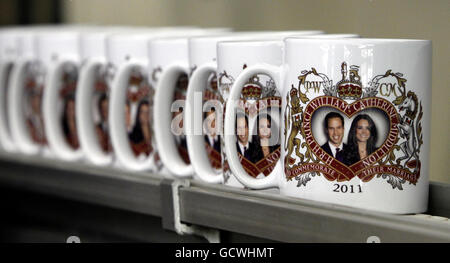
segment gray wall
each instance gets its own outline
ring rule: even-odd
[[[150,26],[171,25],[226,26],[239,30],[264,29],[320,29],[330,33],[357,33],[364,37],[391,38],[408,38],[431,39],[433,43],[433,73],[431,158],[430,179],[437,181],[450,182],[450,169],[448,164],[450,149],[450,113],[449,109],[450,87],[450,75],[448,71],[450,67],[450,33],[450,0],[341,0],[236,0],[92,0],[63,0],[63,16],[67,22],[82,23],[144,25]]]

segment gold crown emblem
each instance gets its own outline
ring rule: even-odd
[[[255,100],[260,98],[262,93],[262,86],[260,82],[259,84],[259,78],[256,76],[254,76],[248,80],[250,81],[245,85],[244,86],[242,90],[242,95],[244,99],[249,100]]]
[[[75,93],[76,88],[77,84],[77,77],[76,73],[72,72],[64,72],[62,76],[62,81],[63,79],[61,86],[62,84],[59,94],[61,98],[65,98],[73,96]]]
[[[259,99],[261,95],[262,91],[261,87],[256,84],[252,83],[251,83],[244,85],[244,86],[242,90],[242,94],[245,99]]]
[[[144,79],[142,75],[138,72],[133,71],[130,76],[129,81],[129,85],[134,85],[139,86]]]
[[[362,86],[359,74],[358,75],[359,67],[354,65],[350,66],[349,75],[347,69],[347,65],[344,61],[341,66],[342,80],[337,83],[336,85],[338,96],[343,99],[352,99],[354,100],[362,97]],[[347,74],[350,76],[347,78]]]

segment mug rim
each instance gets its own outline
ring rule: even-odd
[[[293,35],[288,37],[288,38],[292,38],[311,39],[338,39],[345,38],[343,39],[354,38],[360,38],[362,37],[358,34],[354,33],[330,33],[332,34],[325,33],[327,34],[313,35],[303,35],[305,36],[299,35]]]
[[[178,36],[165,36],[157,37],[153,39],[150,39],[148,43],[149,46],[156,45],[160,45],[181,43],[184,44],[188,42],[189,37],[181,35],[176,35]]]
[[[230,38],[231,39],[235,37],[241,37],[247,35],[259,34],[258,33],[256,33],[258,31],[242,31],[240,32],[231,32],[218,35],[213,35],[193,36],[188,38],[189,43],[192,44],[200,44],[212,42],[220,41],[220,39],[226,39]]]
[[[271,45],[275,44],[276,45],[283,44],[283,39],[272,39],[268,37],[267,39],[263,39],[245,40],[239,40],[221,41],[217,43],[217,48],[224,47],[240,47],[244,46],[248,47],[266,45]]]
[[[117,32],[111,32],[111,34],[107,35],[106,39],[107,45],[111,45],[112,43],[129,42],[131,40],[135,41],[138,40],[147,42],[147,45],[157,40],[172,39],[188,39],[191,32],[196,33],[195,29],[173,29],[171,30],[147,30],[139,31]]]
[[[285,31],[281,30],[278,31],[274,30],[267,30],[269,31],[261,30],[252,30],[250,31],[239,31],[229,32],[224,34],[218,35],[211,35],[197,36],[189,37],[189,42],[191,43],[198,44],[206,42],[219,41],[223,38],[225,39],[230,38],[229,42],[230,41],[234,41],[233,38],[238,38],[247,36],[254,36],[259,39],[264,39],[258,37],[266,35],[271,36],[279,34],[294,34],[292,35],[298,34],[306,36],[317,34],[323,34],[325,31],[317,30],[300,30],[296,31],[290,30]],[[229,40],[224,40],[223,42]]]

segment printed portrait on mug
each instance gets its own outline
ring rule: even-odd
[[[59,95],[60,95],[60,102],[62,107],[62,111],[61,120],[63,131],[66,141],[72,149],[78,149],[80,145],[78,134],[76,126],[75,103],[75,96],[78,74],[77,67],[74,65],[69,63],[63,66],[63,71]]]
[[[222,105],[220,102],[220,95],[218,89],[217,81],[217,77],[215,73],[212,73],[208,78],[206,88],[203,94],[203,129],[204,133],[205,145],[207,152],[208,158],[212,167],[218,172],[221,171],[222,166],[221,149],[221,127],[222,115]]]
[[[368,109],[355,116],[348,118],[340,112],[330,107],[322,107],[315,112],[312,118],[311,123],[313,131],[313,135],[320,145],[321,148],[328,154],[345,165],[350,166],[366,157],[376,151],[385,140],[389,127],[389,120],[385,113],[377,109]]]
[[[188,74],[181,74],[178,78],[176,82],[175,87],[174,98],[172,106],[172,118],[171,129],[173,133],[178,152],[183,161],[187,164],[191,164],[190,163],[187,147],[186,136],[184,130],[183,111],[184,107],[184,103],[186,99],[186,95],[188,84]]]
[[[111,77],[108,73],[108,67],[98,67],[95,69],[94,92],[92,100],[93,117],[95,128],[100,146],[104,153],[110,153],[112,150],[112,145],[110,140],[109,131],[108,121],[109,115],[108,116],[109,98],[109,88],[108,84]]]
[[[24,91],[25,93],[23,105],[24,105],[24,113],[26,121],[27,128],[31,138],[34,143],[42,145],[46,145],[47,143],[45,132],[43,115],[42,112],[42,103],[44,87],[44,74],[40,74],[39,71],[40,68],[37,62],[32,62],[25,65],[24,76]]]
[[[153,91],[144,72],[143,72],[138,68],[133,69],[129,80],[127,94],[127,98],[125,106],[125,120],[126,128],[131,148],[136,157],[140,158],[144,158],[150,155],[153,151],[153,133],[151,125],[151,120],[153,105],[152,101],[150,99]]]
[[[261,178],[270,174],[280,157],[280,116],[281,98],[279,93],[272,78],[263,74],[258,74],[249,79],[242,89],[236,116],[236,148],[242,164],[247,173],[253,177],[257,178]]]

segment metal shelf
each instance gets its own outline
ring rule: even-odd
[[[40,193],[59,196],[63,198],[105,206],[149,215],[160,216],[161,212],[160,201],[160,183],[163,178],[157,175],[142,173],[132,173],[106,167],[102,168],[82,163],[71,163],[47,159],[11,154],[8,155],[0,154],[0,183],[4,185],[15,186],[23,190],[28,190]]]
[[[257,193],[253,191],[227,190],[223,191],[206,186],[195,185],[189,188],[182,189],[182,218],[188,222],[194,222],[201,225],[223,229],[285,242],[365,242],[369,236],[377,236],[384,242],[431,242],[450,241],[450,224],[436,221],[419,219],[411,216],[405,216],[386,214],[310,201],[278,196],[266,193]]]
[[[427,220],[411,215],[406,216],[386,214],[317,202],[285,197],[265,192],[236,189],[218,185],[211,185],[191,180],[190,186],[180,188],[181,220],[186,223],[217,229],[224,233],[232,233],[269,240],[287,242],[365,242],[369,236],[378,236],[382,242],[450,242],[450,221]],[[0,186],[12,188],[103,207],[121,210],[125,212],[151,218],[154,226],[154,217],[160,217],[162,224],[157,227],[169,229],[166,224],[173,222],[170,184],[172,180],[164,179],[162,175],[143,173],[134,173],[108,168],[101,168],[82,163],[70,163],[34,157],[0,154]],[[430,188],[429,213],[436,216],[450,217],[450,186],[442,183],[431,183]]]

